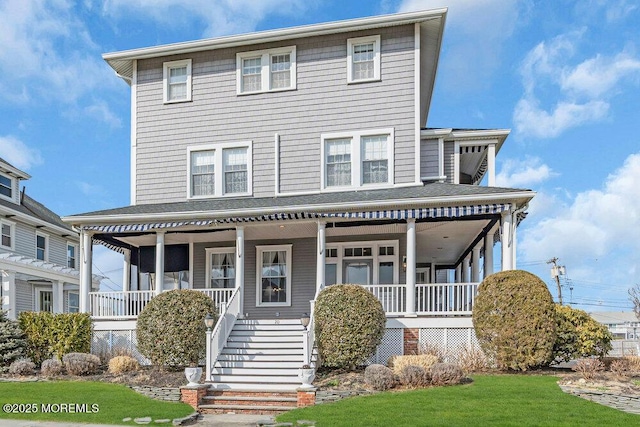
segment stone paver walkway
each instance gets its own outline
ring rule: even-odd
[[[640,396],[609,392],[572,386],[560,385],[561,389],[565,392],[591,401],[617,409],[621,411],[627,412],[640,415]]]

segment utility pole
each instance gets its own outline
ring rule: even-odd
[[[562,298],[562,294],[560,280],[560,275],[565,275],[566,271],[565,266],[561,266],[557,265],[557,261],[559,261],[558,257],[554,257],[548,261],[547,260],[547,264],[553,264],[553,267],[551,269],[551,276],[556,282],[558,290],[558,296],[559,304],[562,305],[563,303]]]

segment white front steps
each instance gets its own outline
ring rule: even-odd
[[[226,345],[212,370],[212,390],[253,390],[276,391],[294,391],[301,384],[298,376],[299,370],[303,363],[303,328],[298,319],[254,320],[245,320],[236,321]]]

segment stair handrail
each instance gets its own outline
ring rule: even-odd
[[[304,364],[315,368],[315,364],[312,360],[313,354],[313,349],[315,345],[314,325],[315,323],[314,319],[315,303],[322,288],[317,288],[314,297],[314,299],[310,301],[309,323],[304,333]]]
[[[240,288],[236,288],[227,302],[227,303],[220,306],[220,315],[216,324],[212,331],[207,333],[206,375],[206,380],[211,382],[211,374],[213,367],[221,353],[234,326],[236,320],[239,316],[241,311],[240,302]]]

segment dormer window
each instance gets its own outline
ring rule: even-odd
[[[381,79],[380,64],[380,35],[365,37],[347,39],[347,79],[348,83],[353,83],[373,81],[377,81]]]
[[[237,53],[237,94],[248,94],[288,90],[296,89],[296,46],[290,46],[288,47],[257,51]]]
[[[12,198],[13,191],[12,190],[12,180],[11,178],[4,175],[0,174],[0,195],[4,196],[8,198]]]
[[[170,103],[191,101],[191,77],[192,63],[191,59],[178,61],[166,62],[163,65],[164,100],[164,103]]]

